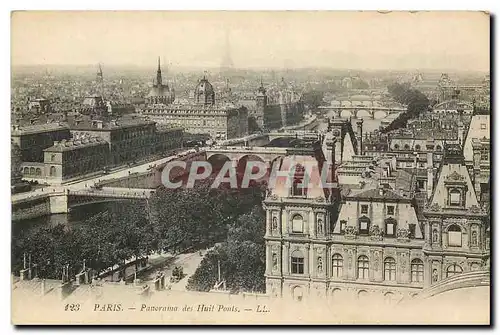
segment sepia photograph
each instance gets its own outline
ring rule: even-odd
[[[10,167],[11,179],[10,291],[11,323],[19,325],[491,325],[490,185],[491,144],[490,41],[491,13],[477,11],[61,11],[18,10],[10,15]]]

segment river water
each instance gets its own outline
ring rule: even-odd
[[[27,220],[23,220],[12,222],[12,236],[15,237],[21,230],[28,230],[41,225],[56,226],[54,225],[61,224],[71,226],[78,225],[83,221],[100,212],[102,212],[108,209],[109,204],[105,203],[101,203],[99,204],[84,205],[72,209],[70,213],[66,214],[56,214]],[[366,133],[371,132],[380,127],[382,120],[392,121],[398,115],[392,115],[385,119],[376,119],[364,118],[363,127],[363,132]],[[318,130],[326,130],[326,123],[321,123],[318,128]],[[352,118],[352,123],[353,129],[356,130],[356,123],[357,119]],[[333,111],[329,117],[333,116]]]

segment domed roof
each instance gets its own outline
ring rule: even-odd
[[[214,90],[212,84],[205,78],[207,77],[203,77],[199,82],[197,86],[196,85],[195,93],[198,94],[213,94],[214,92]]]

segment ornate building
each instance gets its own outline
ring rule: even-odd
[[[446,148],[444,160],[439,172],[438,180],[430,201],[424,212],[426,218],[425,225],[425,244],[423,249],[425,256],[426,285],[430,285],[442,279],[459,273],[481,269],[489,257],[487,241],[486,211],[480,208],[474,187],[465,163],[461,147],[457,145],[451,145]]]
[[[392,163],[386,168],[372,160],[372,165],[380,165],[387,173],[377,173],[376,169],[368,166],[363,177],[364,181],[358,185],[342,185],[340,198],[337,191],[329,193],[327,188],[309,183],[305,190],[295,187],[305,180],[318,180],[317,169],[296,168],[291,184],[278,183],[269,191],[263,205],[266,210],[266,289],[268,294],[301,301],[310,296],[327,298],[340,303],[356,299],[398,300],[405,297],[411,297],[442,279],[464,272],[483,269],[489,261],[487,214],[479,205],[473,185],[466,167],[460,145],[446,145],[443,149],[444,156],[437,172],[436,182],[430,184],[430,200],[425,208],[416,198],[417,189],[410,172],[395,170]],[[321,155],[316,155],[319,159],[300,157],[286,157],[275,161],[280,170],[287,169],[292,165],[320,167],[328,159]],[[337,138],[333,138],[330,150],[335,150]],[[396,172],[395,182],[389,182],[392,172]],[[335,172],[331,172],[330,178],[336,180]],[[329,157],[339,157],[333,151]],[[405,184],[397,179],[409,179]]]
[[[146,98],[146,104],[163,104],[167,105],[173,103],[175,99],[175,93],[174,88],[169,88],[168,84],[163,82],[160,63],[160,58],[158,58],[158,67],[156,76],[156,80],[153,81],[153,85],[149,93]]]
[[[304,103],[301,99],[301,95],[295,91],[291,85],[287,85],[282,77],[282,82],[278,85],[272,85],[267,89],[263,86],[262,80],[255,96],[255,105],[250,110],[250,115],[255,121],[257,126],[261,129],[278,129],[285,126],[289,126],[300,122],[303,118],[305,111]]]
[[[160,124],[173,125],[184,128],[186,132],[193,134],[206,134],[215,139],[223,140],[245,136],[248,132],[248,110],[243,106],[237,107],[232,104],[226,103],[216,103],[214,90],[210,82],[204,76],[196,86],[194,93],[194,103],[188,104],[156,105],[147,107],[141,114]]]

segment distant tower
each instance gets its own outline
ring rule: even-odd
[[[231,56],[230,44],[229,37],[229,32],[226,28],[225,33],[225,52],[221,65],[221,72],[231,70],[234,66]]]
[[[158,65],[156,79],[156,85],[158,86],[162,86],[162,76],[161,72],[160,57],[158,57]]]
[[[104,100],[104,83],[103,74],[101,66],[101,64],[98,64],[98,70],[96,74],[96,79],[98,95],[100,95]]]

